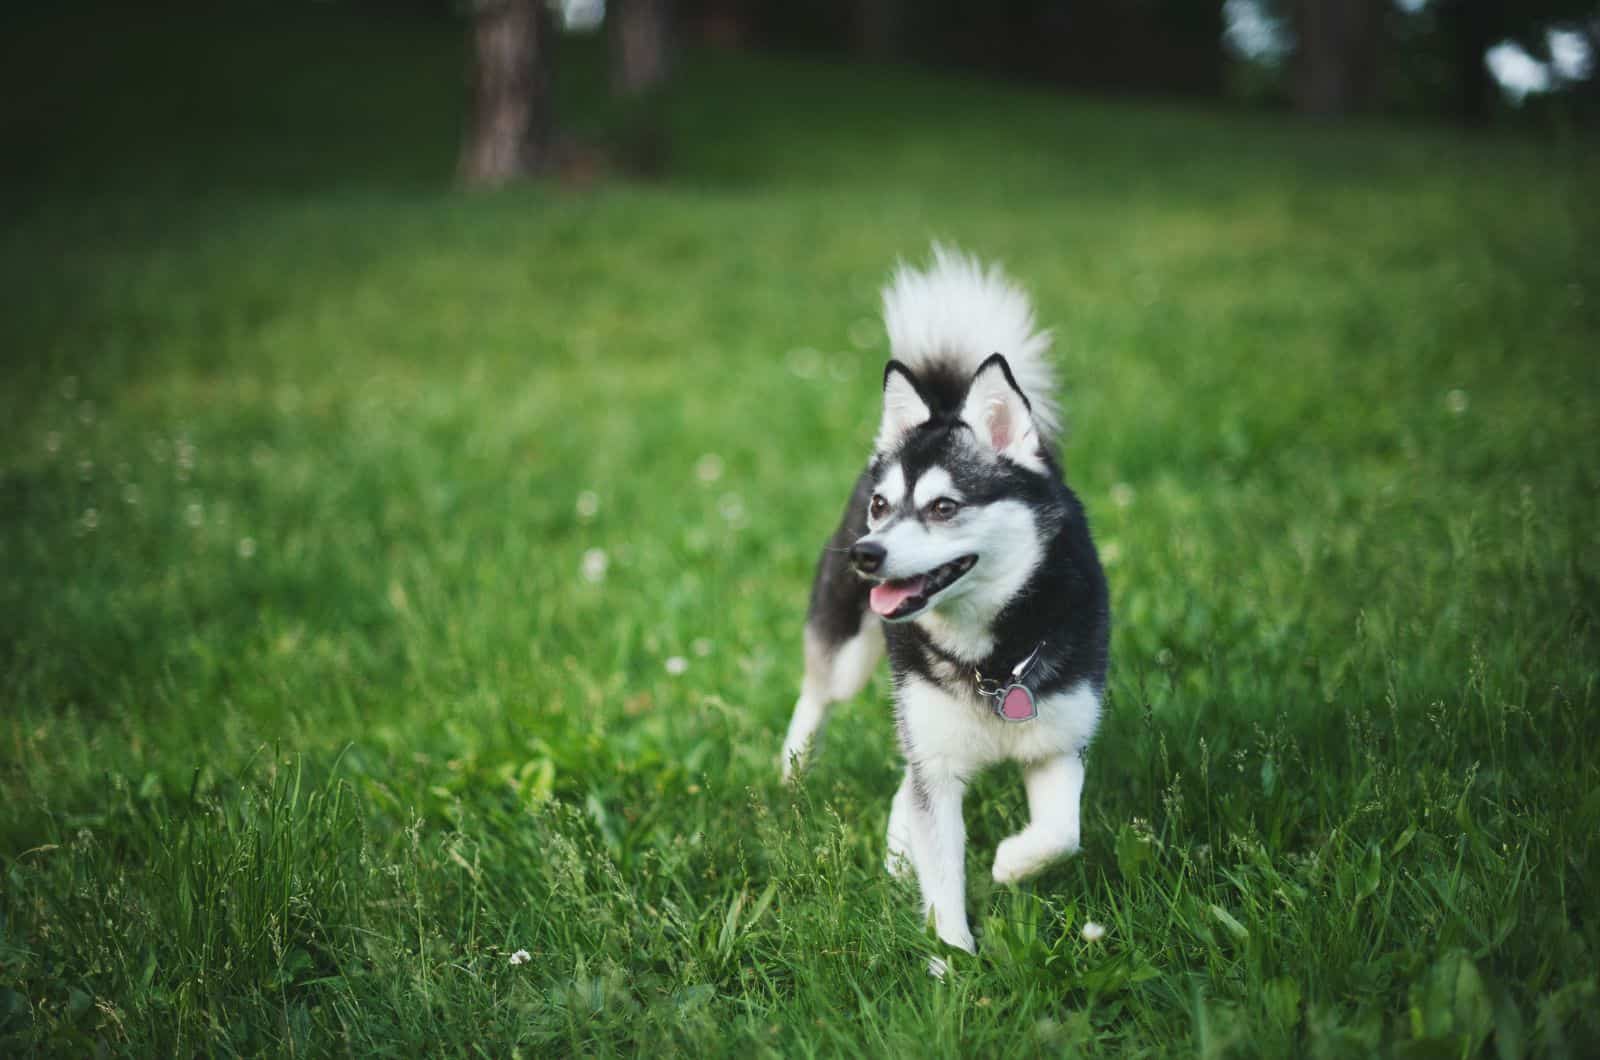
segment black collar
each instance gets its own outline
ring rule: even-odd
[[[992,712],[1002,720],[1014,722],[1032,720],[1037,714],[1034,693],[1027,679],[1038,661],[1046,642],[1040,641],[1031,652],[1000,678],[986,676],[979,667],[972,666],[972,678],[976,694],[987,701]],[[966,668],[968,664],[943,649],[928,635],[925,642],[931,652],[960,669]]]

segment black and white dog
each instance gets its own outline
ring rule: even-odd
[[[996,882],[1016,881],[1079,848],[1083,753],[1098,724],[1108,661],[1109,610],[1106,584],[1081,504],[1063,482],[1054,452],[1058,423],[1047,333],[1037,332],[1028,298],[997,269],[937,246],[926,270],[900,266],[882,296],[892,358],[885,369],[883,414],[873,453],[818,564],[805,630],[805,676],[782,752],[785,777],[799,767],[831,704],[859,693],[887,645],[892,671],[897,729],[908,769],[891,805],[885,864],[896,875],[913,870],[941,940],[970,952],[974,945],[965,910],[963,792],[971,777],[990,764],[1013,759],[1023,767],[1031,823],[999,845],[992,866]]]

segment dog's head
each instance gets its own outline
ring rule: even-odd
[[[899,362],[891,361],[885,370],[883,415],[871,471],[873,490],[867,512],[867,532],[849,551],[854,570],[871,581],[870,606],[875,613],[891,622],[910,620],[930,609],[963,610],[976,621],[989,619],[1017,595],[1043,556],[1042,519],[1049,516],[1053,470],[1034,423],[1029,402],[1017,385],[1003,355],[994,354],[967,380],[920,378]]]

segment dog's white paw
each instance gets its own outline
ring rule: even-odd
[[[995,883],[1006,884],[1017,882],[1035,874],[1057,859],[1077,853],[1078,842],[1043,838],[1036,833],[1024,831],[1002,841],[997,848],[992,871]]]
[[[1039,869],[1041,862],[1029,836],[1017,835],[1004,839],[997,848],[993,864],[992,875],[995,883],[1008,884],[1021,880]]]
[[[975,955],[977,951],[975,940],[969,930],[956,938],[942,937],[942,941],[950,947]],[[948,961],[943,957],[934,956],[929,958],[928,965],[929,974],[940,981],[945,980],[950,970]]]

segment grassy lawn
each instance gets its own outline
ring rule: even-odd
[[[95,39],[14,17],[5,36],[6,211],[0,226],[0,809],[0,1052],[526,1054],[1165,1055],[1592,1055],[1600,1046],[1600,272],[1596,153],[1580,145],[1078,99],[920,73],[691,53],[673,90],[673,175],[656,184],[540,185],[482,197],[452,191],[463,56],[453,27],[319,15],[233,27],[121,16]],[[933,237],[1006,261],[1055,328],[1071,429],[1064,458],[1107,561],[1115,619],[1109,713],[1089,762],[1083,854],[1017,889],[988,882],[993,847],[1026,813],[1016,773],[987,776],[968,798],[970,903],[982,950],[933,982],[913,893],[881,872],[883,829],[898,770],[885,677],[844,707],[803,785],[780,785],[774,760],[800,674],[799,632],[812,562],[871,441],[883,357],[875,293],[897,255],[920,255]],[[581,51],[561,67],[567,125],[589,131],[606,122],[601,66]]]

